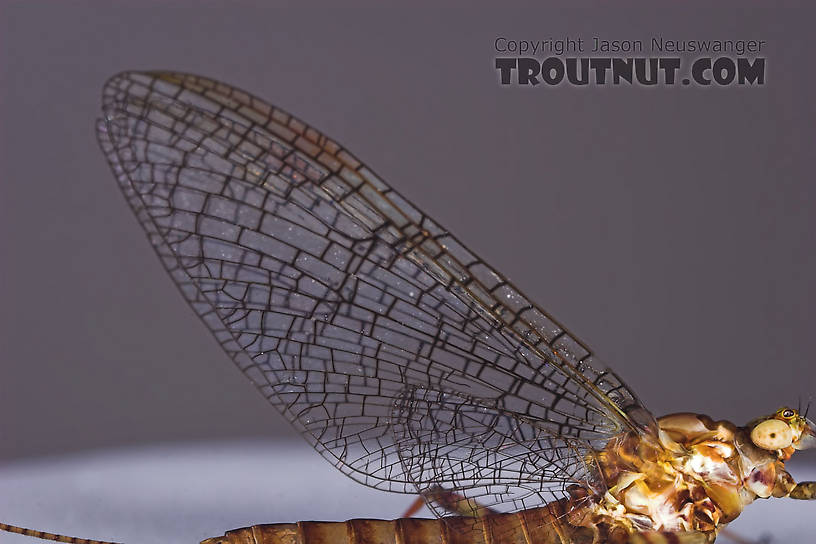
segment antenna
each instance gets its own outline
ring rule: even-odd
[[[16,526],[0,522],[0,530],[12,533],[20,534],[25,536],[69,544],[120,544],[120,543],[73,537],[50,533]]]

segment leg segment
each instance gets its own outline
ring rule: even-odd
[[[789,495],[790,498],[802,500],[812,500],[816,499],[816,482],[799,482],[794,488]]]
[[[489,508],[481,505],[475,501],[467,498],[455,492],[447,490],[439,486],[435,486],[422,493],[422,495],[414,501],[402,517],[409,517],[419,511],[425,502],[432,502],[447,512],[460,516],[471,517],[480,517],[497,513]]]

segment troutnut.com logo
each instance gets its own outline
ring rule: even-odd
[[[501,86],[614,85],[644,86],[665,85],[728,86],[756,86],[765,84],[766,59],[760,56],[768,46],[766,40],[678,40],[653,37],[648,40],[608,40],[595,36],[590,39],[566,37],[562,39],[516,40],[500,36],[494,40],[495,64],[499,82]]]

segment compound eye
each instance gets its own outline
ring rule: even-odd
[[[756,446],[769,451],[784,449],[790,446],[793,441],[793,433],[789,425],[782,421],[775,419],[770,419],[760,423],[754,427],[750,435],[751,439]]]
[[[792,419],[795,415],[795,411],[791,409],[785,409],[781,414],[783,418],[788,419]]]

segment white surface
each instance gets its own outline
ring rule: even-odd
[[[357,517],[394,518],[402,514],[414,497],[375,491],[351,481],[322,459],[304,443],[252,442],[144,447],[137,450],[91,453],[64,458],[19,462],[0,467],[0,521],[79,537],[105,539],[132,544],[195,544],[206,537],[221,535],[227,530],[253,524],[305,520],[339,520]],[[772,535],[776,544],[810,543],[816,530],[816,503],[781,499],[756,502],[730,527],[744,536],[757,538],[763,534]],[[794,464],[791,469],[797,480],[816,480],[816,466]],[[35,544],[38,540],[0,532],[2,544]]]

